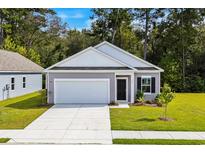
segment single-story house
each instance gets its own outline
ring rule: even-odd
[[[42,74],[43,68],[30,60],[19,54],[15,52],[0,50],[0,100],[5,100],[5,99],[14,97],[37,91],[42,89]]]
[[[160,74],[164,70],[144,60],[139,58],[120,48],[108,42],[105,41],[93,47],[89,47],[84,50],[65,59],[55,64],[44,70],[46,73],[46,82],[48,94],[48,102],[56,104],[61,103],[73,104],[78,103],[109,103],[113,101],[129,103],[128,102],[134,103],[136,92],[139,90],[144,91],[145,99],[150,100],[154,99],[157,94],[160,93]]]

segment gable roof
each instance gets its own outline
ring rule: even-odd
[[[30,60],[26,58],[18,53],[4,50],[0,50],[0,72],[34,72],[39,73],[43,71],[43,68]]]
[[[93,47],[89,47],[53,65],[44,70],[44,72],[48,72],[50,70],[80,70],[128,70],[127,68],[134,71],[139,72],[163,72],[164,70],[134,55],[106,41],[105,41]],[[108,60],[106,61],[101,61],[101,58],[106,59]],[[88,55],[89,50],[93,52]],[[110,62],[108,66],[107,62]],[[107,66],[102,65],[106,63],[106,65]]]
[[[130,63],[132,59],[132,62],[136,62],[137,64],[137,62],[145,65],[146,66],[140,66],[140,67],[136,65],[136,66],[132,64],[132,65],[130,64],[130,65],[138,70],[149,70],[151,69],[146,69],[146,67],[152,68],[156,68],[154,69],[157,70],[161,72],[165,71],[164,70],[157,66],[148,62],[124,50],[106,41],[103,41],[103,42],[99,44],[94,47],[95,48],[100,51],[110,55],[110,56],[114,57],[121,61],[126,62],[127,60],[127,58],[125,57],[129,57],[131,58],[129,62]],[[122,53],[120,58],[119,56],[118,58],[115,56],[117,55],[112,54],[112,52],[110,52],[106,49],[103,49],[103,45],[105,48],[106,46],[112,48],[121,53]],[[142,67],[145,69],[141,69],[141,67]],[[126,60],[123,60],[124,57]],[[128,63],[127,61],[126,65]]]
[[[99,68],[103,68],[104,71],[107,68],[112,67],[112,69],[116,68],[117,70],[118,68],[110,66],[106,67],[100,67],[98,66],[98,69],[96,66],[90,67],[88,67],[84,65],[82,67],[78,66],[74,67],[76,66],[67,66],[66,65],[67,69],[64,68],[66,67],[62,65],[67,62],[68,62],[77,57],[79,57],[87,52],[92,51],[93,51],[97,53],[105,58],[110,60],[118,64],[119,64],[120,69],[124,68],[128,68],[132,70],[137,70],[133,67],[128,65],[123,62],[116,59],[92,47],[89,47],[85,49],[80,52],[77,53],[57,63],[51,66],[44,70],[46,73],[49,70],[74,70],[72,69],[77,70],[77,69],[82,70],[86,70],[91,69],[91,70],[95,69],[96,70],[100,70]],[[92,60],[92,59],[93,58],[89,59]],[[83,67],[84,66],[86,67]]]

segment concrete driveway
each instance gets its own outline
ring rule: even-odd
[[[69,143],[73,144],[77,143],[98,144],[112,144],[112,138],[110,124],[109,107],[106,105],[92,104],[87,105],[55,105],[34,121],[23,130],[17,136],[13,136],[13,140],[9,142],[28,143]]]

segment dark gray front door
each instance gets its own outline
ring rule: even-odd
[[[126,79],[117,79],[117,100],[126,100]]]

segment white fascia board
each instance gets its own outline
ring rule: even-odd
[[[108,72],[119,73],[124,73],[122,74],[129,73],[159,73],[163,71],[155,70],[148,70],[150,71],[146,70],[148,71],[144,70],[143,71],[127,70],[46,70],[43,72],[48,73],[48,72],[51,73],[73,73],[71,72],[76,73],[104,73]]]
[[[106,41],[103,41],[103,42],[95,46],[94,48],[97,48],[103,45],[104,44],[106,44],[124,53],[142,62],[144,62],[144,63],[156,68],[161,71],[165,71],[164,70],[160,68],[153,64],[151,64],[151,63],[144,60],[136,56],[135,56],[132,54],[114,45]]]
[[[136,73],[157,73],[164,72],[164,70],[143,70],[139,71],[136,71]]]
[[[47,70],[44,72],[49,73],[118,73],[116,72],[126,73],[137,72],[133,70]]]

